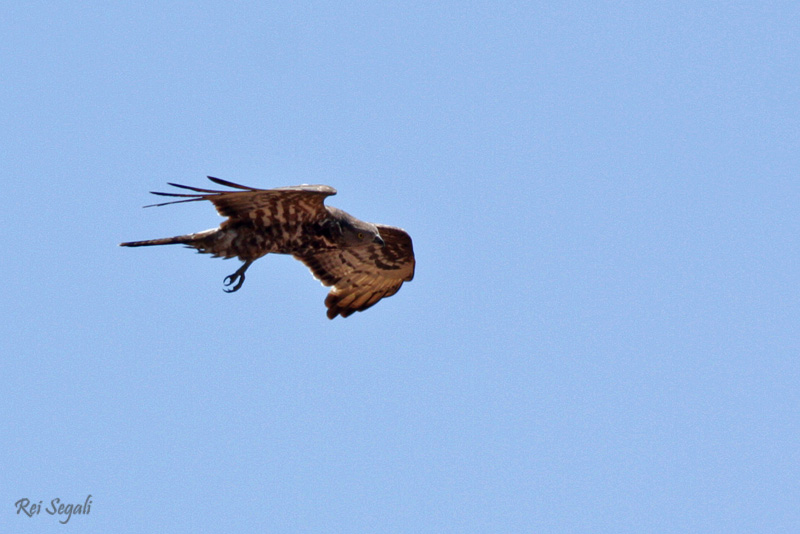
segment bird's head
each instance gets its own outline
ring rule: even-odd
[[[348,216],[340,219],[339,224],[343,240],[347,246],[363,246],[377,244],[383,247],[385,244],[376,225]]]

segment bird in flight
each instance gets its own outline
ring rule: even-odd
[[[254,261],[270,253],[289,254],[304,263],[324,286],[333,286],[325,301],[328,318],[347,317],[357,311],[363,311],[377,303],[380,299],[394,295],[405,281],[411,281],[414,275],[415,261],[411,237],[400,228],[362,221],[341,210],[324,204],[325,198],[336,194],[336,189],[325,185],[305,185],[266,189],[251,188],[209,176],[211,182],[233,189],[221,191],[169,183],[173,186],[193,193],[152,192],[153,194],[182,199],[152,205],[147,207],[206,200],[213,203],[218,213],[227,218],[218,228],[174,237],[121,243],[120,246],[130,247],[181,244],[216,257],[229,258],[237,257],[244,262],[239,269],[224,280],[227,292],[235,292],[244,284],[246,270]]]

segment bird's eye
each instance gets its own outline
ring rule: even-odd
[[[359,232],[357,235],[358,239],[363,240],[364,236],[364,234]]]

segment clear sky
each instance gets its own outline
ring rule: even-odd
[[[800,4],[794,2],[336,2],[18,2],[0,9],[0,149],[3,169],[0,353],[0,532],[616,532],[800,532],[800,253]],[[323,303],[326,291],[301,264],[283,255],[256,261],[239,293],[224,294],[222,282],[239,265],[174,247],[123,249],[117,243],[204,230],[222,221],[207,202],[141,210],[168,181],[206,187],[206,174],[262,188],[308,183],[327,183],[340,191],[327,202],[365,220],[404,227],[413,238],[418,265],[414,281],[366,312],[329,322]],[[45,511],[52,499],[81,505],[91,493],[90,514],[73,516],[66,527]],[[17,515],[15,502],[43,502],[40,515]]]

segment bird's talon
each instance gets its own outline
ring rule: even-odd
[[[225,292],[230,293],[234,292],[241,288],[244,282],[245,278],[244,271],[243,273],[241,268],[240,270],[226,277],[223,282],[225,286],[230,286],[235,283],[233,287],[229,289],[224,289]]]

